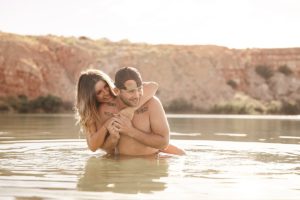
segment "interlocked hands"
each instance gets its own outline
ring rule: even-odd
[[[129,135],[132,131],[133,130],[133,126],[131,121],[132,120],[127,117],[121,114],[117,114],[119,115],[115,115],[112,119],[113,119],[112,125],[115,130],[121,134],[128,135],[129,137]]]

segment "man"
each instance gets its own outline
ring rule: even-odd
[[[148,155],[157,153],[159,150],[167,147],[169,142],[169,127],[165,113],[160,101],[157,97],[154,97],[147,102],[136,111],[132,120],[129,118],[122,115],[115,116],[117,113],[124,108],[137,106],[143,93],[142,83],[142,79],[139,73],[135,68],[125,67],[118,71],[115,76],[115,84],[117,88],[117,97],[113,103],[106,104],[102,104],[99,109],[101,122],[103,125],[107,120],[111,120],[107,127],[109,135],[104,144],[103,148],[107,151],[111,151],[116,148],[119,154],[126,155]]]

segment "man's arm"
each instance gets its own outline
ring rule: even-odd
[[[114,119],[118,124],[118,131],[122,134],[127,135],[133,138],[139,142],[147,146],[158,149],[163,149],[167,147],[169,143],[169,127],[165,113],[163,108],[158,98],[154,97],[148,104],[149,108],[148,108],[150,116],[150,124],[152,132],[147,133],[138,129],[134,127],[129,119],[125,117],[115,118]]]

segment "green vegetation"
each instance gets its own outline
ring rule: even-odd
[[[295,101],[282,101],[284,102],[277,101],[265,102],[261,102],[243,94],[237,94],[233,100],[226,102],[220,103],[216,105],[211,109],[211,113],[218,114],[278,114],[295,115],[300,114],[300,99]]]
[[[206,110],[196,107],[185,99],[181,98],[172,100],[169,105],[165,107],[166,112],[173,113],[202,113],[225,114],[278,114],[295,115],[300,114],[300,99],[293,101],[280,101],[262,102],[258,100],[252,98],[244,94],[238,94],[231,100],[226,102],[222,102],[216,105],[211,108]],[[72,112],[73,108],[73,104],[70,102],[63,102],[59,97],[51,95],[44,96],[40,96],[29,101],[26,95],[20,95],[16,97],[12,97],[4,98],[0,99],[0,112],[36,113],[51,113]]]
[[[0,112],[9,112],[9,111],[21,113],[54,113],[71,111],[72,109],[72,104],[69,102],[63,102],[59,97],[51,95],[37,97],[37,98],[30,100],[28,100],[27,96],[23,95],[20,95],[16,97],[9,97],[5,99],[2,99],[1,103],[0,104]]]
[[[127,39],[122,39],[124,40],[120,40],[119,43],[124,45],[128,45],[132,43]]]
[[[69,45],[75,45],[78,41],[76,37],[66,37],[68,38],[64,38],[64,42]]]
[[[196,108],[190,103],[186,100],[182,98],[178,98],[180,99],[175,99],[171,101],[169,105],[165,107],[165,109],[167,112],[182,113],[189,113],[197,111],[199,111],[200,110]]]
[[[10,109],[6,102],[5,102],[1,100],[0,101],[0,112],[8,112]]]
[[[226,102],[220,103],[216,105],[212,108],[211,112],[217,114],[263,114],[266,112],[266,108],[261,102],[251,98],[245,95],[239,94],[237,94],[233,100]]]
[[[278,66],[278,71],[282,73],[287,76],[291,75],[293,72],[287,65],[283,65],[279,67]]]
[[[282,112],[281,107],[282,109],[282,103],[279,101],[272,101],[268,103],[266,103],[266,109],[267,107],[266,114],[286,114],[284,113],[280,113]]]
[[[50,95],[46,96],[41,96],[31,101],[29,101],[30,106],[34,109],[32,110],[42,110],[46,112],[47,113],[54,113],[58,112],[60,108],[62,105],[62,100],[58,97]]]
[[[298,101],[284,101],[282,104],[281,109],[281,113],[287,114],[290,115],[295,115],[300,114],[300,99],[296,100]]]
[[[91,40],[91,39],[85,36],[81,36],[77,39],[82,40]]]
[[[255,69],[256,73],[262,77],[267,80],[268,79],[272,77],[274,73],[272,69],[268,66],[262,65],[257,65]]]
[[[233,88],[234,89],[236,89],[238,85],[234,80],[231,79],[227,81],[227,84]]]

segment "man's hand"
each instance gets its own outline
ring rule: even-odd
[[[118,115],[118,116],[113,117],[114,123],[113,121],[113,125],[118,132],[125,135],[130,136],[130,134],[133,130],[134,129],[131,121],[129,118],[122,115]]]

